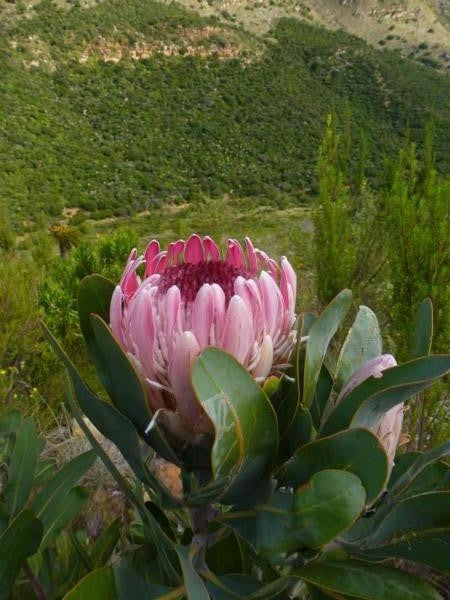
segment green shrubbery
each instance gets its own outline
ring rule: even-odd
[[[318,169],[320,193],[315,200],[313,213],[315,229],[314,254],[318,299],[324,305],[344,286],[353,286],[359,299],[381,308],[389,325],[389,337],[399,356],[406,357],[413,353],[415,341],[410,336],[411,324],[422,318],[420,311],[416,317],[422,298],[429,297],[435,308],[436,333],[434,351],[446,352],[450,336],[449,323],[446,314],[449,301],[448,270],[449,259],[448,212],[448,200],[450,192],[450,179],[439,175],[436,168],[432,125],[427,126],[421,159],[414,143],[409,143],[399,153],[398,159],[386,165],[384,177],[386,183],[382,192],[375,194],[357,174],[349,174],[346,149],[349,144],[346,134],[337,134],[335,116],[330,116],[327,131],[321,146]],[[431,440],[445,439],[448,435],[447,413],[448,399],[444,388],[436,388],[414,408],[409,416],[411,447],[423,448]]]
[[[317,150],[330,106],[343,115],[346,101],[351,105],[354,123],[364,123],[368,140],[367,177],[378,188],[383,155],[394,156],[407,126],[412,126],[413,141],[420,142],[425,122],[433,115],[437,126],[437,164],[440,170],[448,168],[449,110],[450,89],[447,77],[400,59],[397,54],[378,53],[356,38],[340,32],[333,33],[292,20],[281,20],[265,43],[231,27],[220,25],[220,37],[240,39],[248,58],[223,59],[155,55],[140,61],[103,62],[96,53],[85,64],[77,61],[85,46],[102,38],[126,45],[138,40],[182,43],[185,29],[218,24],[178,8],[141,0],[126,2],[108,0],[88,9],[73,7],[69,10],[59,10],[49,2],[39,3],[30,18],[1,22],[2,84],[0,99],[2,114],[0,153],[3,167],[0,176],[1,198],[10,205],[15,227],[25,227],[40,211],[57,218],[64,206],[79,207],[99,218],[130,214],[172,201],[227,194],[239,197],[281,192],[303,201],[318,186],[315,171]],[[42,55],[34,56],[29,36],[35,36],[43,46]],[[27,68],[23,64],[36,59],[41,65]],[[348,159],[353,163],[359,159],[352,153]]]

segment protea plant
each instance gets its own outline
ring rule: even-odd
[[[111,329],[116,339],[132,361],[142,381],[151,410],[165,409],[179,416],[178,431],[188,436],[190,432],[209,431],[212,426],[195,394],[190,375],[192,366],[203,349],[210,345],[226,351],[242,364],[257,381],[264,382],[270,373],[278,372],[285,367],[295,341],[295,314],[296,276],[286,257],[281,259],[280,266],[264,252],[254,248],[249,238],[245,239],[246,253],[237,240],[228,240],[226,254],[222,257],[219,248],[210,237],[201,238],[194,233],[187,241],[179,240],[170,244],[167,249],[161,251],[159,243],[155,239],[149,244],[143,256],[137,256],[136,250],[132,251],[119,284],[112,295],[110,314]],[[143,278],[136,272],[143,265]]]
[[[133,250],[118,285],[94,275],[83,280],[79,295],[80,324],[93,362],[112,403],[102,400],[88,388],[50,333],[51,342],[67,368],[72,382],[70,405],[75,417],[136,509],[137,520],[128,535],[132,541],[110,566],[92,572],[67,596],[72,600],[88,597],[129,599],[146,598],[205,600],[287,598],[361,598],[377,600],[439,599],[439,593],[426,579],[449,569],[450,517],[448,487],[447,443],[425,453],[396,453],[401,435],[404,405],[448,371],[449,356],[430,356],[432,311],[429,300],[420,305],[416,327],[415,357],[401,365],[383,351],[378,321],[371,309],[361,306],[346,336],[342,326],[353,305],[350,291],[343,290],[318,317],[309,313],[295,318],[296,276],[285,257],[278,264],[246,239],[245,252],[236,240],[230,240],[223,255],[211,238],[193,235],[185,242],[179,239],[162,252],[157,242],[151,242],[141,257]],[[83,420],[79,407],[98,429],[118,447],[134,471],[138,485],[132,490],[112,465]],[[174,497],[149,467],[149,459],[156,454],[178,466],[183,489],[182,497]],[[103,596],[100,587],[106,576],[109,584]],[[404,559],[416,566],[404,568]]]

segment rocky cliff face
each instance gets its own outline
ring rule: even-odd
[[[179,0],[180,3],[205,15],[215,15],[222,19],[240,23],[248,30],[259,35],[267,32],[279,18],[288,16],[297,18],[332,29],[341,29],[363,39],[378,48],[396,50],[402,55],[443,70],[450,72],[450,0],[242,0]],[[162,0],[168,2],[173,0]]]

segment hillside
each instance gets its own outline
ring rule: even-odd
[[[437,71],[400,58],[397,53],[375,50],[364,42],[341,31],[332,32],[296,19],[281,19],[263,38],[248,32],[230,22],[203,16],[178,6],[142,0],[110,0],[88,7],[75,4],[56,7],[47,0],[28,8],[22,2],[14,6],[3,4],[0,35],[1,68],[0,113],[0,199],[8,204],[16,226],[25,231],[33,227],[42,212],[58,218],[64,207],[72,209],[76,223],[88,212],[98,219],[138,212],[169,201],[193,200],[203,196],[229,196],[307,199],[315,189],[315,166],[317,149],[330,108],[350,115],[350,124],[355,140],[363,126],[369,144],[368,175],[376,186],[379,182],[378,169],[385,157],[395,155],[409,128],[412,139],[421,141],[424,124],[431,118],[436,122],[438,167],[448,171],[450,152],[450,79]],[[356,161],[359,149],[355,142],[353,152]]]
[[[334,30],[340,29],[346,32],[359,37],[376,47],[398,51],[401,55],[450,72],[450,3],[446,0],[179,0],[184,5],[198,11],[205,15],[215,15],[223,19],[241,23],[247,30],[260,34],[272,28],[277,20],[284,17],[291,17]]]

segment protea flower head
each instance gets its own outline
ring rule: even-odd
[[[394,463],[396,451],[400,441],[403,421],[404,404],[400,403],[387,411],[372,429],[382,444],[387,454],[391,469]],[[337,399],[337,403],[340,403],[344,398],[348,396],[353,389],[371,376],[378,378],[382,377],[383,371],[396,366],[397,362],[392,355],[387,354],[376,357],[364,364],[360,369],[355,372],[342,389]]]
[[[113,294],[110,310],[110,322],[113,334],[135,364],[144,384],[150,406],[153,411],[163,408],[177,413],[191,430],[201,430],[205,425],[204,413],[196,399],[190,379],[190,370],[195,359],[206,346],[215,346],[230,353],[245,367],[256,380],[263,380],[286,363],[295,340],[294,324],[295,318],[296,275],[287,259],[282,257],[279,265],[264,252],[255,248],[249,239],[245,239],[245,253],[238,240],[228,239],[226,254],[222,256],[216,243],[208,236],[202,238],[195,234],[186,241],[180,240],[170,243],[166,250],[161,250],[157,240],[150,242],[143,256],[138,256],[135,249],[131,252],[120,282]],[[142,279],[136,272],[143,270]]]

